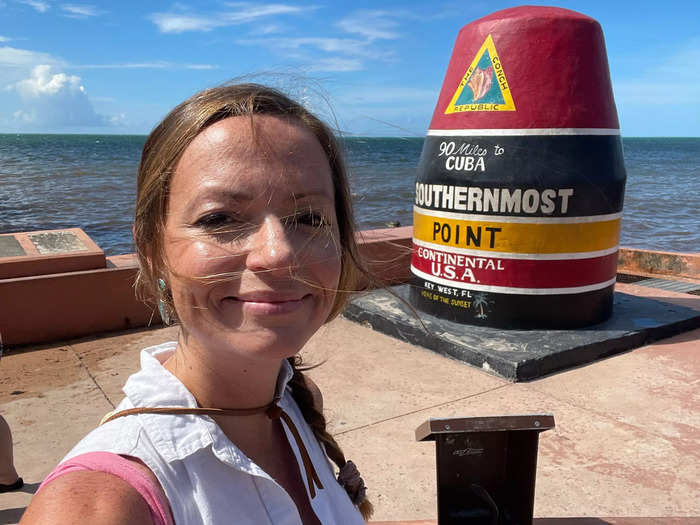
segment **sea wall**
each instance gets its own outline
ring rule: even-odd
[[[17,256],[5,257],[0,252],[0,277],[5,267],[18,277],[0,278],[0,333],[4,346],[55,341],[90,335],[109,331],[159,325],[161,321],[157,311],[136,299],[133,286],[138,267],[137,257],[133,254],[104,257],[104,267],[75,270],[65,261],[76,254],[61,257],[54,254],[30,254],[25,263],[30,271],[23,272]],[[398,228],[362,231],[356,234],[361,256],[371,276],[359,284],[358,289],[367,289],[406,282],[410,279],[410,262],[412,235],[412,226]],[[700,280],[700,254],[661,252],[621,248],[618,272],[630,275],[664,277],[693,280]],[[19,238],[28,234],[10,234]],[[77,235],[85,242],[79,229]],[[93,261],[101,261],[100,257],[93,257]],[[91,255],[96,250],[90,245]],[[51,262],[39,261],[42,257]]]
[[[26,233],[11,234],[23,248],[24,255],[15,252],[5,257],[0,249],[0,335],[5,346],[56,341],[95,334],[108,331],[160,325],[161,319],[156,309],[136,299],[133,285],[139,267],[135,254],[129,254],[105,257],[94,244],[88,244],[89,239],[80,229],[64,230],[73,233],[90,250],[70,253],[40,253],[33,244],[28,242]],[[361,256],[373,277],[360,283],[360,289],[405,282],[409,277],[411,227],[359,232],[357,236]],[[59,232],[32,232],[32,235],[52,233],[54,241]],[[91,257],[86,269],[85,263],[87,251]],[[6,236],[0,236],[6,241],[13,242]],[[83,261],[81,266],[76,264],[76,260]]]

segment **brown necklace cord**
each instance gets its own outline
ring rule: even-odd
[[[137,414],[195,415],[220,416],[245,416],[264,413],[272,420],[279,418],[285,422],[297,444],[305,470],[309,492],[313,500],[316,494],[316,487],[324,489],[299,432],[290,416],[277,404],[278,398],[269,404],[259,407],[244,409],[229,409],[190,407],[137,407],[107,414],[100,423],[101,425],[120,417]]]

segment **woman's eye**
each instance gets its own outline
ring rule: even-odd
[[[228,214],[216,212],[208,214],[202,217],[195,222],[195,226],[198,226],[208,230],[218,230],[230,225],[234,222],[234,219]]]
[[[297,214],[293,218],[295,223],[298,224],[314,227],[320,227],[327,226],[328,222],[325,218],[323,214],[318,212],[308,211]]]

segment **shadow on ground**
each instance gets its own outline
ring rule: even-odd
[[[18,523],[27,507],[20,507],[18,508],[13,508],[2,510],[0,510],[0,525],[3,525],[13,523]]]

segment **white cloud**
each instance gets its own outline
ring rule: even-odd
[[[57,129],[75,127],[105,126],[110,122],[108,118],[95,112],[79,76],[58,72],[54,72],[51,65],[43,64],[34,67],[29,77],[10,85],[7,89],[15,92],[19,95],[21,102],[21,107],[12,113],[16,124],[21,129]]]
[[[358,10],[334,24],[349,37],[328,37],[314,36],[302,37],[252,38],[237,40],[239,44],[265,47],[276,53],[282,54],[285,58],[297,61],[307,71],[349,72],[363,70],[367,61],[382,61],[386,62],[396,60],[396,52],[378,44],[379,40],[392,40],[400,38],[397,19],[406,17],[406,13],[375,10]]]
[[[9,85],[24,79],[28,77],[32,68],[40,64],[46,64],[58,67],[63,67],[64,63],[59,59],[54,57],[50,54],[11,47],[3,45],[0,49],[0,92]]]
[[[40,63],[44,63],[55,64],[61,62],[46,53],[38,52],[20,49],[7,46],[0,47],[0,67],[22,67],[33,66]]]
[[[51,65],[38,65],[33,69],[31,77],[18,82],[10,87],[17,90],[20,95],[24,98],[39,97],[43,95],[54,95],[63,90],[70,92],[78,92],[85,93],[84,87],[80,83],[81,78],[74,75],[67,75],[63,73],[51,74]]]
[[[63,15],[72,18],[86,18],[101,15],[102,11],[91,5],[65,4],[60,7],[67,14]]]
[[[348,33],[361,35],[371,41],[381,39],[396,39],[400,37],[399,33],[394,30],[399,26],[395,19],[391,19],[392,13],[384,11],[378,11],[360,10],[342,19],[336,24],[339,28]]]
[[[280,4],[269,4],[255,5],[247,4],[228,4],[234,10],[205,14],[175,13],[154,13],[149,17],[162,33],[181,33],[189,31],[210,31],[216,28],[243,24],[259,20],[266,17],[290,14],[296,14],[316,8],[312,7],[303,7]]]
[[[61,68],[80,69],[172,69],[209,70],[218,69],[219,65],[200,63],[179,63],[167,61],[156,61],[134,62],[107,64],[69,64],[47,53],[38,52],[5,46],[0,48],[0,67],[3,71],[2,80],[0,80],[0,90],[6,85],[14,83],[27,77],[31,69],[40,64],[49,65]]]
[[[281,38],[249,39],[238,40],[238,43],[246,45],[259,45],[268,47],[279,50],[297,50],[309,47],[317,49],[326,52],[340,52],[345,54],[371,57],[375,58],[378,54],[377,51],[368,47],[367,42],[355,39],[312,37],[299,37],[297,38]]]
[[[0,36],[0,43],[7,42],[11,40],[9,37],[5,37],[1,35]]]
[[[238,44],[265,47],[301,64],[306,71],[320,71],[341,72],[358,71],[365,68],[365,60],[392,61],[396,56],[394,51],[380,48],[375,42],[379,40],[392,40],[400,38],[397,19],[405,15],[378,10],[359,10],[341,19],[334,25],[351,37],[346,38],[320,36],[279,38],[252,38],[237,40]],[[275,3],[256,5],[248,2],[238,3],[224,3],[232,10],[212,13],[193,12],[183,5],[177,4],[168,13],[154,13],[149,17],[162,33],[181,33],[189,31],[210,31],[221,27],[258,22],[250,33],[256,35],[269,35],[281,32],[281,27],[276,23],[266,25],[260,22],[269,17],[302,13],[318,9],[318,6],[297,6]]]
[[[198,70],[206,70],[217,69],[220,67],[219,66],[208,64],[185,64],[181,66],[179,66],[180,67],[184,67],[185,69]],[[173,67],[178,67],[178,66],[174,65]]]
[[[113,125],[119,125],[125,123],[127,120],[126,115],[123,113],[119,113],[119,114],[109,117],[109,122]]]
[[[263,17],[285,14],[291,14],[317,9],[314,7],[303,7],[280,4],[265,4],[261,5],[241,4],[228,4],[233,7],[241,7],[238,11],[224,13],[225,18],[232,22],[239,23],[244,23],[253,21]]]
[[[109,97],[88,97],[83,79],[74,71],[80,68],[50,54],[7,46],[0,46],[0,128],[5,132],[88,132],[99,127],[101,131],[118,128],[123,129],[129,125],[127,117],[111,116],[115,109],[96,111],[92,103],[102,104],[108,101],[115,102]],[[169,68],[191,69],[217,67],[206,64],[180,64],[156,61],[152,62],[96,65],[95,68]],[[91,69],[92,65],[84,68]]]
[[[267,47],[277,53],[283,53],[287,58],[302,62],[302,66],[308,71],[358,71],[365,69],[365,60],[380,61],[392,61],[395,57],[395,52],[384,50],[372,45],[370,41],[348,38],[303,37],[295,38],[269,38],[239,40],[238,44],[251,45],[258,45]],[[322,52],[333,56],[318,56],[317,50]]]
[[[330,72],[345,72],[362,70],[364,66],[361,60],[354,58],[332,57],[330,58],[323,58],[315,61],[305,68],[307,72],[317,72],[321,71]]]
[[[207,70],[218,69],[220,66],[209,64],[176,63],[168,61],[154,61],[150,62],[119,63],[111,64],[78,64],[70,66],[74,69],[179,69],[202,70]]]
[[[47,11],[50,7],[48,3],[43,1],[37,0],[18,0],[23,4],[27,5],[33,8],[38,12],[43,13]]]
[[[36,118],[36,113],[29,113],[22,110],[18,110],[13,113],[13,118],[18,121],[25,124],[30,124],[34,122]]]
[[[267,24],[269,25],[256,26],[251,32],[251,34],[266,35],[284,32],[284,28],[282,26],[275,24]]]
[[[158,27],[160,32],[165,33],[180,33],[188,31],[209,31],[224,24],[214,16],[208,17],[189,15],[176,15],[164,13],[155,13],[150,18]]]

